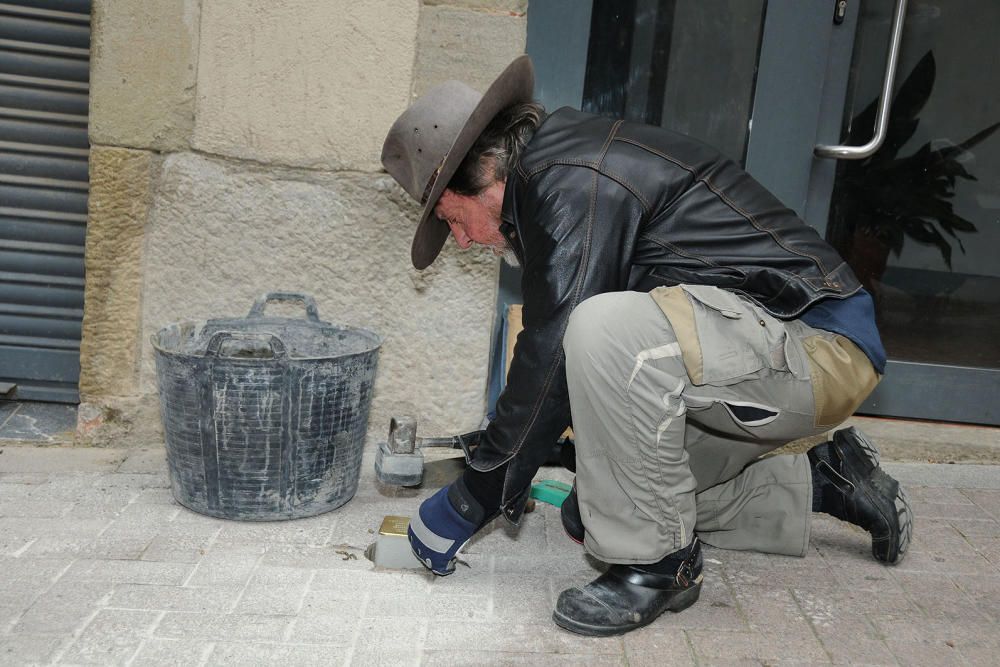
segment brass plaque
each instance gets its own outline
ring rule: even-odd
[[[379,530],[379,535],[396,536],[406,536],[410,518],[403,516],[385,516]]]

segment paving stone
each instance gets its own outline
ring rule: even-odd
[[[962,662],[962,654],[957,648],[942,642],[923,641],[919,642],[886,640],[889,649],[901,665],[927,665],[931,666],[952,665]]]
[[[113,584],[106,582],[87,583],[83,582],[67,582],[57,581],[53,586],[34,601],[11,631],[16,634],[62,634],[79,629],[83,624],[111,595]]]
[[[694,655],[685,632],[675,625],[674,621],[682,618],[687,611],[655,622],[650,625],[627,634],[622,638],[629,666],[640,665],[694,665]]]
[[[247,587],[288,585],[293,586],[309,584],[316,576],[316,572],[308,569],[278,566],[260,565],[254,569]]]
[[[826,651],[831,657],[834,664],[842,664],[855,665],[859,664],[870,665],[898,665],[897,661],[883,640],[864,637],[821,635],[821,641]]]
[[[919,522],[923,519],[937,518],[942,519],[962,519],[979,520],[993,518],[991,514],[981,507],[975,504],[941,503],[922,503],[914,506],[915,526],[919,526]]]
[[[964,504],[969,504],[973,502],[961,489],[942,487],[931,487],[915,486],[906,488],[908,495],[912,504],[919,506],[929,503]]]
[[[60,658],[60,662],[70,664],[125,664],[138,650],[143,637],[147,635],[159,617],[159,612],[112,609],[106,609],[99,612]]]
[[[262,585],[248,584],[239,599],[234,602],[232,609],[233,613],[244,614],[275,615],[296,615],[301,609],[306,591],[306,584]]]
[[[304,568],[309,569],[351,569],[368,568],[371,563],[364,558],[364,549],[355,545],[337,544],[329,544],[325,546],[306,545],[282,543],[282,544],[268,544],[260,560],[261,564]]]
[[[804,638],[813,638],[814,636],[810,623],[789,590],[764,586],[734,586],[733,591],[735,600],[750,629],[764,633],[779,627],[786,637]]]
[[[524,622],[535,621],[541,623],[550,623],[557,593],[552,590],[550,577],[530,575],[526,576],[506,575],[494,575],[492,584],[484,581],[477,591],[492,591],[492,603],[490,615],[496,618]]]
[[[366,665],[410,665],[414,664],[428,630],[429,621],[422,614],[419,618],[393,619],[389,622],[381,618],[362,618],[355,637],[350,658],[351,664]],[[435,624],[443,627],[448,624]]]
[[[155,637],[169,639],[205,639],[237,641],[241,640],[256,641],[277,641],[282,639],[291,620],[287,617],[260,615],[174,612],[168,612],[162,619],[154,632]]]
[[[60,578],[61,582],[99,582],[145,584],[180,585],[189,577],[194,567],[188,564],[152,562],[133,560],[100,560],[82,559],[73,562]]]
[[[33,500],[8,501],[0,500],[0,517],[15,518],[57,518],[62,517],[74,506],[70,501]]]
[[[0,636],[0,666],[22,667],[26,665],[37,665],[48,664],[64,643],[69,641],[69,637],[63,640],[50,636],[39,636],[19,635],[17,636]]]
[[[424,667],[465,667],[472,665],[487,667],[504,667],[510,665],[524,665],[534,667],[577,667],[582,664],[591,667],[610,667],[628,665],[632,667],[645,664],[660,666],[667,664],[674,665],[695,664],[681,661],[666,662],[662,656],[651,662],[634,661],[631,655],[627,663],[623,656],[610,655],[572,654],[548,655],[535,653],[495,652],[465,650],[463,651],[424,651],[420,665]]]
[[[279,522],[241,522],[229,521],[223,522],[218,538],[219,543],[247,544],[306,544],[314,546],[322,546],[327,542],[331,531],[331,522],[328,517],[319,517]]]
[[[457,625],[432,624],[429,628],[425,646],[426,650],[451,650],[464,647],[476,646],[478,650],[549,653],[612,654],[618,654],[622,648],[618,638],[593,638],[583,637],[545,625],[534,623],[504,623],[503,632],[498,632],[495,623],[468,623]]]
[[[142,642],[139,650],[130,662],[130,667],[163,667],[167,666],[188,667],[194,665],[207,664],[205,660],[216,645],[212,642],[179,640],[147,639]]]
[[[281,644],[253,643],[218,643],[208,657],[207,665],[230,665],[272,667],[276,665],[293,665],[297,667],[326,667],[330,665],[344,664],[349,654],[347,647],[323,646],[308,646]]]
[[[241,586],[246,584],[264,552],[264,546],[241,545],[237,546],[216,544],[199,560],[189,578],[184,584],[194,586],[215,586],[236,585]]]
[[[962,494],[995,519],[1000,519],[1000,490],[964,490]]]
[[[710,630],[688,630],[686,633],[699,663],[721,659],[736,662],[745,661],[759,664],[754,634],[747,632],[725,632]]]
[[[346,647],[350,647],[354,641],[361,622],[360,612],[363,606],[359,601],[357,606],[344,606],[339,611],[327,610],[317,614],[304,611],[291,621],[290,629],[285,640],[289,642],[320,644]]]
[[[243,590],[239,587],[189,587],[137,584],[117,584],[105,606],[115,608],[149,610],[203,612],[230,612]]]
[[[166,468],[166,449],[162,447],[138,448],[129,450],[125,459],[115,471],[121,473],[149,473],[163,476]]]

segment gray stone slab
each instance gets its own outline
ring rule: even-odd
[[[346,608],[341,611],[327,611],[317,614],[304,612],[291,621],[290,630],[287,635],[287,641],[297,643],[322,644],[350,648],[356,639],[360,625],[360,608]]]
[[[689,662],[674,660],[672,655],[650,656],[652,661],[644,662],[640,659],[634,662],[632,655],[626,663],[623,655],[564,654],[556,655],[549,655],[534,653],[519,653],[510,651],[496,652],[466,650],[464,651],[424,651],[420,665],[424,667],[466,667],[473,664],[479,667],[501,667],[522,665],[534,667],[578,667],[583,664],[589,667],[605,667],[647,665],[661,667],[665,665],[694,665],[693,661]]]
[[[306,592],[306,584],[285,584],[283,585],[248,585],[243,591],[239,599],[234,601],[232,608],[233,613],[242,614],[271,615],[283,615],[294,616],[298,614],[301,609]]]
[[[230,665],[270,667],[277,665],[293,665],[297,667],[325,667],[332,665],[345,664],[350,653],[347,647],[324,646],[320,647],[284,644],[258,643],[251,644],[243,643],[218,643],[210,655],[206,664],[215,665]]]
[[[18,635],[14,636],[0,636],[0,666],[21,667],[25,665],[41,665],[48,664],[57,652],[71,639],[68,635],[63,638],[50,635],[40,636]]]
[[[58,581],[48,590],[36,599],[10,631],[14,634],[64,634],[73,632],[81,628],[103,605],[112,592],[113,584],[107,582],[87,583]]]
[[[3,453],[0,457],[0,472],[9,473],[55,473],[66,472],[75,473],[109,471],[114,470],[125,458],[125,450],[60,447],[46,447],[11,445],[3,445]]]
[[[21,405],[19,402],[15,401],[0,400],[0,428],[1,430],[11,416],[17,412]]]
[[[100,665],[125,664],[138,650],[143,640],[148,634],[160,616],[158,612],[115,609],[104,609],[99,612],[87,625],[79,636],[59,658],[61,663],[70,664],[96,664]]]
[[[987,464],[957,464],[903,463],[885,462],[884,469],[903,484],[915,486],[973,489],[1000,489],[1000,467]]]
[[[199,612],[210,612],[225,613],[231,611],[242,591],[239,587],[188,587],[140,584],[117,584],[111,596],[106,602],[106,606],[113,608],[145,610]]]
[[[61,575],[60,582],[101,582],[180,586],[189,578],[194,568],[192,564],[140,561],[136,560],[81,559],[76,561]]]
[[[125,459],[116,471],[123,473],[163,473],[167,467],[165,447],[159,447],[130,449]]]
[[[162,619],[154,632],[155,638],[174,639],[196,639],[242,641],[277,641],[282,639],[291,620],[287,617],[235,614],[168,612]]]
[[[21,402],[18,408],[5,419],[0,414],[0,440],[8,439],[13,440],[51,442],[68,442],[72,440],[76,427],[76,406],[52,403],[32,402]]]
[[[138,651],[129,663],[131,667],[165,667],[169,666],[184,667],[207,664],[206,660],[215,647],[215,643],[206,641],[171,640],[158,639],[146,639],[142,643]]]

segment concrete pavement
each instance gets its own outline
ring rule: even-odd
[[[567,586],[587,582],[597,574],[594,563],[563,534],[556,509],[540,504],[517,531],[499,523],[469,546],[455,575],[439,579],[421,571],[379,571],[363,556],[383,515],[410,514],[433,489],[395,492],[375,486],[370,455],[365,459],[359,494],[343,508],[316,518],[274,523],[239,523],[203,517],[177,505],[171,496],[162,449],[92,449],[6,445],[0,457],[0,664],[205,665],[247,664],[336,665],[578,665],[851,664],[908,665],[997,664],[1000,647],[1000,468],[989,465],[887,464],[889,470],[908,483],[917,518],[915,541],[903,564],[889,569],[871,560],[866,533],[817,514],[808,558],[802,559],[706,549],[707,573],[701,601],[683,614],[664,616],[651,626],[616,639],[582,639],[558,629],[549,619],[556,595]],[[542,477],[569,480],[566,471],[545,467]]]

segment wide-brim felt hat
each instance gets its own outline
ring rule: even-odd
[[[461,81],[448,81],[434,87],[414,102],[394,123],[384,142],[381,157],[384,168],[423,207],[411,248],[411,261],[418,270],[430,265],[439,254],[449,234],[449,226],[433,214],[434,207],[464,158],[481,133],[499,112],[508,106],[532,100],[534,73],[530,58],[525,55],[514,60],[496,79],[482,95]]]

